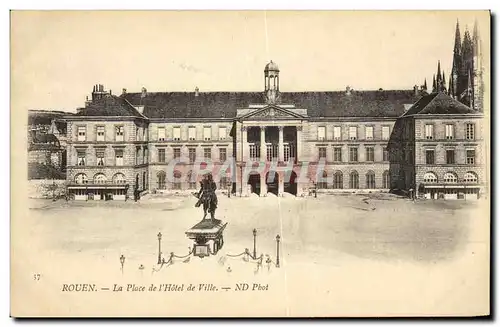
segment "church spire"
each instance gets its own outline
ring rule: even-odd
[[[461,42],[461,37],[459,23],[458,19],[457,19],[455,36],[454,53],[459,55],[460,54]]]
[[[442,88],[443,92],[446,92],[446,85],[445,74],[443,70],[442,75]]]
[[[437,91],[436,78],[434,73],[433,78],[433,80],[432,93],[438,92]]]
[[[438,60],[437,73],[437,77],[436,82],[438,87],[439,86],[441,82],[441,77],[442,77],[441,75],[440,60]]]
[[[453,98],[455,98],[455,91],[454,87],[453,74],[450,74],[449,86],[448,91],[448,95],[452,97]]]
[[[427,83],[426,78],[424,79],[423,90],[426,91],[427,91]]]

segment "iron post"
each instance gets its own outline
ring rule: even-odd
[[[162,235],[160,231],[157,236],[158,238],[158,264],[161,264],[161,241]]]
[[[253,257],[255,260],[256,256],[256,238],[257,232],[255,228],[253,230]]]
[[[277,246],[276,263],[276,267],[280,268],[279,259],[279,247],[280,241],[280,237],[279,233],[276,237]]]

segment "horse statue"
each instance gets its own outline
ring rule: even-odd
[[[201,187],[200,192],[197,193],[198,201],[194,207],[198,207],[203,203],[203,208],[204,214],[203,219],[207,218],[206,217],[208,212],[210,213],[212,221],[215,217],[215,211],[217,207],[217,198],[215,193],[216,187],[215,183],[211,177],[211,174],[208,174],[201,182]]]

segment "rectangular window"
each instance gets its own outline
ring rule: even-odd
[[[85,166],[86,164],[86,154],[85,150],[81,150],[77,151],[77,165],[80,166]]]
[[[352,126],[350,127],[349,128],[349,140],[356,140],[357,138],[357,128],[356,126]]]
[[[469,164],[474,165],[475,163],[475,150],[466,150],[466,163]]]
[[[166,136],[165,131],[165,127],[158,127],[158,141],[165,141]]]
[[[158,162],[165,163],[166,161],[166,153],[164,148],[160,148],[159,150],[158,148]]]
[[[374,136],[373,135],[373,126],[366,126],[365,133],[366,133],[365,138],[366,136],[366,140],[373,140]]]
[[[258,147],[254,144],[250,144],[250,159],[255,159],[259,157],[260,157],[260,151],[259,147]]]
[[[435,151],[433,150],[426,150],[426,164],[435,164]]]
[[[466,125],[466,139],[469,140],[474,140],[475,138],[475,124],[469,123],[467,124]]]
[[[104,150],[96,150],[96,156],[97,162],[97,166],[104,166]]]
[[[383,126],[382,129],[382,139],[384,140],[388,140],[390,137],[390,127],[388,126]]]
[[[284,151],[284,162],[289,162],[291,155],[291,149],[289,144],[285,144],[283,149]]]
[[[173,148],[173,158],[176,159],[180,158],[181,156],[181,149],[179,148]]]
[[[139,141],[140,139],[140,128],[138,127],[136,127],[136,141]]]
[[[367,147],[366,150],[366,156],[365,161],[368,161],[373,162],[374,160],[374,148],[372,147]]]
[[[79,126],[77,129],[77,140],[80,141],[85,141],[86,139],[86,127],[84,126]]]
[[[124,141],[124,126],[116,126],[115,129],[115,140],[118,141]]]
[[[190,148],[188,149],[189,161],[190,163],[194,163],[196,160],[196,148]]]
[[[425,153],[425,163],[428,165],[433,165],[435,162],[435,154],[434,150],[426,150]]]
[[[321,160],[321,158],[326,158],[326,147],[319,147],[318,150],[318,156]]]
[[[177,141],[181,140],[181,132],[180,127],[174,127],[173,130],[173,140]]]
[[[136,165],[139,165],[141,162],[141,150],[142,149],[138,148],[136,150]]]
[[[449,164],[454,164],[455,162],[455,150],[446,150],[446,163]]]
[[[341,140],[341,127],[339,126],[335,126],[333,131],[334,133],[334,140]]]
[[[219,140],[224,140],[227,138],[226,131],[227,133],[226,127],[219,127]]]
[[[220,162],[224,162],[228,159],[227,158],[226,148],[220,148],[219,151],[219,160]]]
[[[334,161],[337,162],[341,162],[342,160],[342,148],[340,147],[335,147],[334,150]]]
[[[123,166],[123,150],[119,149],[121,150],[115,150],[115,165],[118,166]]]
[[[349,147],[349,161],[352,162],[357,162],[358,160],[358,148],[351,147],[350,149]]]
[[[384,147],[383,150],[383,161],[389,161],[389,156],[387,147]]]
[[[188,136],[189,140],[194,141],[192,140],[196,140],[196,128],[194,127],[189,127],[188,130]]]
[[[431,125],[427,124],[426,126],[425,124],[425,138],[428,139],[432,139],[434,138],[434,134],[433,127],[435,126]]]
[[[97,126],[97,135],[96,140],[99,141],[105,141],[105,126]]]
[[[204,158],[207,159],[211,159],[211,148],[204,148]]]
[[[325,140],[326,136],[326,128],[325,126],[321,126],[319,127],[318,128],[318,140]]]
[[[147,128],[143,128],[143,141],[147,141],[148,140],[147,137]]]
[[[446,139],[454,139],[454,125],[450,124],[447,124],[445,127],[445,135]]]
[[[203,134],[204,140],[207,141],[211,140],[211,127],[204,127]]]

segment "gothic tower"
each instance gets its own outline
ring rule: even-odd
[[[478,111],[483,112],[483,101],[484,83],[483,78],[482,55],[481,42],[478,31],[477,20],[474,25],[473,36],[473,60],[472,83],[472,108]]]

